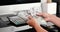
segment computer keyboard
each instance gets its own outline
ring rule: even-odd
[[[20,13],[17,13],[17,16],[9,17],[12,22],[17,25],[26,23],[28,19],[28,16],[33,16],[31,17],[35,18],[36,22],[37,20],[39,24],[46,26],[47,24],[45,20],[43,18],[36,15],[37,14],[43,11],[40,10],[40,7],[32,7],[34,8],[30,8],[30,10],[22,10],[18,12]]]

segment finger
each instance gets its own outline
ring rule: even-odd
[[[27,24],[30,22],[30,19],[28,19]]]
[[[45,17],[45,14],[44,13],[41,13],[37,14],[37,16]]]
[[[32,19],[32,16],[29,16],[28,19]]]
[[[41,13],[37,14],[37,16],[41,16],[45,18],[46,16],[47,18],[47,13]]]
[[[41,13],[39,13],[35,15],[39,16],[42,16],[44,14]]]
[[[45,21],[49,21],[49,19],[45,18],[44,19]]]
[[[29,21],[29,19],[27,22],[28,25]]]
[[[46,18],[48,16],[47,13],[42,13],[42,17]]]

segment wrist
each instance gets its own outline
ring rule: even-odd
[[[39,24],[35,24],[34,27],[35,28],[37,32],[49,32],[47,31],[40,26]]]
[[[40,26],[40,24],[36,23],[35,23],[33,27]]]

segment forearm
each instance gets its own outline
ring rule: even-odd
[[[39,24],[35,24],[35,26],[34,27],[37,32],[49,32],[47,31],[40,26]]]

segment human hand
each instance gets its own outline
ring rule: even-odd
[[[40,13],[36,15],[38,16],[42,16],[46,21],[50,21],[50,22],[54,21],[59,17],[57,17],[54,15],[53,15],[46,13]]]
[[[29,25],[33,27],[33,29],[34,27],[36,31],[39,32],[49,32],[47,31],[40,26],[41,25],[37,23],[37,22],[33,17],[29,16],[28,18],[29,18],[27,22],[28,24]]]
[[[27,24],[33,27],[37,24],[39,23],[31,16],[29,16],[28,19]]]

